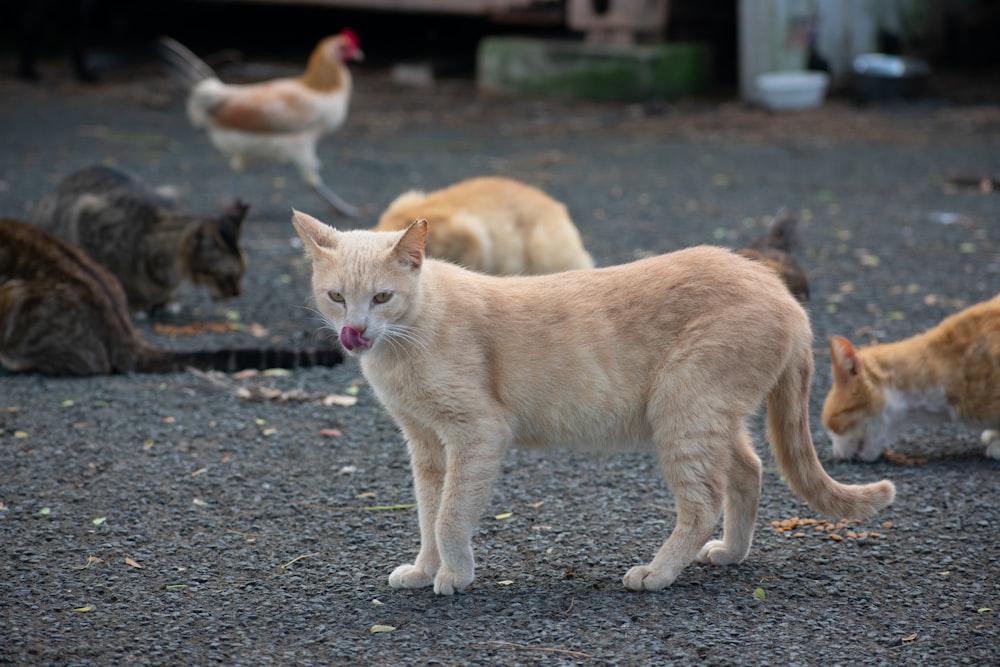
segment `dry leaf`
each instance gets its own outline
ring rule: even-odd
[[[288,562],[280,566],[280,569],[285,570],[293,564],[303,559],[319,555],[317,551],[313,553],[310,553],[301,555],[294,558]]]
[[[506,513],[502,513],[495,515],[495,519],[498,520],[504,520],[510,518],[513,514],[513,512],[504,512]]]
[[[85,613],[93,611],[94,608],[93,605],[88,604],[88,605],[73,609],[70,611],[77,613]]]
[[[386,625],[382,625],[376,624],[371,627],[370,631],[372,634],[392,632],[396,630],[396,626]]]
[[[357,402],[357,397],[345,395],[333,394],[329,394],[322,399],[322,404],[326,406],[335,406],[349,407],[355,405]]]
[[[89,568],[93,563],[104,562],[99,557],[93,556],[88,556],[85,565],[78,567],[72,568],[78,570],[83,570]]]
[[[340,437],[344,434],[339,429],[333,428],[327,428],[320,430],[319,434],[323,437],[329,437],[333,438]]]
[[[131,558],[125,556],[124,562],[128,565],[135,568],[139,569],[143,569],[143,566]]]

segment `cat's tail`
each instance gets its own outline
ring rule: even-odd
[[[154,45],[155,52],[160,61],[164,64],[173,78],[186,87],[190,88],[202,80],[210,78],[217,78],[215,71],[203,60],[178,41],[168,36],[161,36],[156,41]]]
[[[848,485],[837,482],[824,469],[818,458],[811,435],[808,410],[810,384],[813,368],[811,346],[807,340],[791,356],[777,383],[768,396],[767,424],[770,441],[781,472],[793,492],[805,500],[815,509],[830,518],[863,518],[874,514],[891,503],[895,496],[895,486],[887,480],[861,485]]]
[[[757,239],[751,246],[759,250],[772,249],[787,253],[791,253],[801,245],[797,229],[798,218],[794,211],[786,207],[782,207],[777,212],[766,233]]]
[[[144,373],[164,373],[179,372],[191,367],[201,370],[215,370],[229,372],[252,369],[261,370],[272,368],[290,369],[322,366],[327,367],[341,364],[344,358],[341,350],[337,348],[296,349],[288,348],[243,348],[185,352],[166,350],[148,347],[138,356],[134,368],[135,372]]]

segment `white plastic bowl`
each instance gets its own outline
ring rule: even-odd
[[[760,103],[767,108],[773,110],[798,110],[819,107],[823,102],[829,81],[829,76],[825,72],[811,71],[783,71],[766,73],[756,76],[756,86]]]

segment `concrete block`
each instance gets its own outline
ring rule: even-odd
[[[481,90],[492,93],[602,101],[640,101],[652,99],[673,99],[703,91],[709,82],[711,67],[709,46],[696,43],[612,44],[513,37],[487,37],[480,42],[477,52],[477,84]]]

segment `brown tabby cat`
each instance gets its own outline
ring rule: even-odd
[[[404,229],[417,218],[425,218],[430,223],[427,250],[429,256],[449,260],[467,268],[496,275],[530,275],[593,267],[593,260],[584,248],[579,232],[568,215],[566,207],[539,189],[511,179],[496,177],[471,178],[430,193],[412,190],[397,197],[382,215],[374,231],[396,231]]]
[[[216,218],[203,218],[187,210],[163,190],[155,192],[130,174],[106,166],[92,166],[71,174],[62,181],[55,194],[40,201],[33,211],[32,224],[63,238],[79,247],[118,278],[124,288],[132,311],[152,312],[167,305],[182,279],[207,287],[217,300],[239,296],[241,279],[245,269],[245,258],[239,246],[241,227],[249,206],[236,199]]]
[[[668,586],[693,559],[720,565],[742,562],[750,549],[761,487],[761,463],[751,444],[746,420],[766,398],[772,448],[791,490],[831,517],[867,516],[890,504],[895,492],[891,481],[850,487],[830,478],[819,463],[811,440],[808,411],[812,369],[811,330],[806,313],[775,275],[762,265],[720,248],[698,247],[618,266],[531,277],[495,277],[424,257],[429,225],[421,219],[402,232],[338,231],[309,216],[295,211],[292,221],[312,259],[314,299],[348,353],[359,358],[365,378],[405,433],[412,463],[422,545],[414,564],[399,565],[388,581],[395,588],[431,587],[439,594],[464,590],[475,578],[471,538],[509,445],[617,448],[653,443],[676,501],[677,521],[673,532],[649,564],[634,567],[624,575],[624,585],[631,590],[656,590]],[[711,540],[721,512],[725,514],[722,540]]]
[[[58,375],[87,375],[132,372],[161,373],[183,370],[187,367],[231,371],[252,368],[334,365],[343,359],[340,350],[237,349],[212,351],[178,352],[159,349],[144,342],[133,328],[124,293],[114,276],[69,243],[25,223],[9,219],[0,219],[0,365],[12,371],[30,371]]]
[[[829,341],[832,360],[833,384],[825,400],[821,418],[833,441],[833,454],[839,458],[853,458],[869,461],[877,459],[903,428],[918,421],[944,422],[957,420],[1000,429],[1000,300],[999,296],[969,307],[947,318],[928,331],[897,342],[878,344],[856,349],[844,337],[832,336]],[[1000,441],[995,430],[987,430],[982,436],[988,458],[1000,459]]]
[[[803,270],[791,253],[799,246],[797,227],[798,218],[792,210],[782,207],[778,212],[766,232],[752,241],[749,246],[736,251],[740,254],[763,263],[773,270],[785,283],[794,296],[802,303],[808,302],[810,294],[808,281]]]

